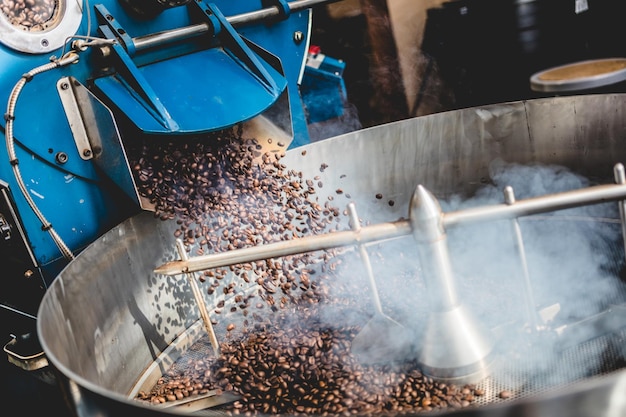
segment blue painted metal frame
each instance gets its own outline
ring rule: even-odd
[[[306,67],[300,90],[303,102],[307,112],[307,120],[309,124],[322,122],[342,116],[344,111],[344,106],[347,102],[347,93],[343,77],[343,72],[345,68],[345,62],[324,55],[319,67],[308,65]]]
[[[221,130],[258,115],[274,103],[288,84],[280,68],[275,68],[260,59],[241,38],[215,5],[202,0],[198,0],[190,4],[211,28],[206,36],[216,39],[217,45],[188,54],[137,66],[130,55],[136,50],[127,30],[121,26],[110,12],[102,5],[97,5],[98,20],[102,23],[99,30],[105,38],[120,41],[111,47],[117,59],[115,63],[116,73],[105,77],[95,79],[95,85],[125,114],[143,131],[156,134],[179,133],[192,133]],[[198,68],[192,77],[188,76],[190,68]],[[165,73],[170,75],[167,83],[161,82]],[[200,69],[209,67],[211,72]]]
[[[56,88],[57,81],[63,77],[73,77],[84,85],[92,86],[95,79],[103,75],[92,50],[81,53],[79,62],[70,66],[39,74],[26,84],[16,104],[14,127],[17,156],[28,191],[61,238],[75,254],[119,222],[139,211],[138,207],[89,160],[83,160],[79,154]],[[295,135],[291,147],[309,143],[306,121],[298,89],[306,60],[311,10],[293,13],[286,19],[244,26],[235,30],[245,45],[251,42],[279,58],[288,92]],[[0,179],[8,184],[35,258],[47,278],[52,279],[65,264],[56,246],[20,193],[9,162],[6,147],[0,148]],[[194,24],[188,7],[179,7],[166,10],[152,19],[139,19],[128,14],[117,0],[102,0],[98,2],[115,18],[115,24],[137,37]],[[49,63],[50,54],[27,54],[15,51],[0,44],[0,100],[7,100],[15,84],[22,75],[35,68]],[[202,72],[218,78],[224,75],[205,67],[199,69],[168,64],[160,67],[165,72],[148,76],[141,72],[144,60],[133,56],[130,36],[119,36],[128,46],[120,56],[129,55],[128,62],[140,62],[135,66],[151,87],[185,71],[190,83],[197,82],[196,72]],[[263,7],[261,0],[215,0],[215,10],[226,16],[249,12]],[[112,30],[110,25],[89,25],[97,20],[96,7],[86,11],[77,35],[101,36],[98,32],[102,26]],[[262,67],[276,80],[277,69],[262,61]],[[157,51],[146,56],[156,62],[168,61]],[[5,121],[0,120],[0,137],[4,138]],[[248,73],[247,78],[266,88],[258,79]],[[227,60],[242,71],[241,66],[229,55]],[[158,99],[164,99],[157,88],[153,88]],[[59,56],[64,52],[60,48],[52,53]],[[66,156],[62,163],[56,156],[61,154]],[[128,89],[124,85],[125,98],[129,98]],[[185,98],[178,95],[174,99],[181,102]],[[294,33],[302,34],[296,42]],[[164,101],[164,108],[169,109],[169,103]],[[137,104],[145,114],[145,107]],[[244,89],[236,94],[247,94]],[[283,85],[279,83],[279,90],[284,90]]]

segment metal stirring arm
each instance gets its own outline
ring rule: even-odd
[[[187,260],[170,261],[156,268],[154,272],[158,274],[169,275],[174,275],[249,262],[271,258],[291,255],[319,250],[323,250],[396,238],[410,235],[411,231],[410,223],[406,221],[396,221],[364,227],[357,231],[342,231],[304,237],[287,241],[283,241],[257,246],[201,256],[192,257]]]
[[[384,315],[375,279],[368,252],[363,244],[359,244],[358,247],[361,258],[365,267],[372,298],[376,313],[380,315]],[[351,227],[353,231],[358,232],[361,230],[361,226],[358,217],[355,204],[352,202],[348,204],[348,210],[350,218]]]
[[[205,269],[342,246],[357,245],[368,268],[369,263],[363,243],[412,234],[418,246],[419,257],[431,307],[420,343],[418,360],[425,374],[437,379],[455,382],[475,382],[485,377],[493,356],[493,345],[491,333],[480,324],[464,306],[457,293],[446,240],[446,228],[458,224],[506,219],[593,204],[626,199],[626,182],[623,176],[623,165],[619,164],[614,168],[617,185],[602,185],[516,201],[512,196],[512,189],[508,189],[510,196],[504,204],[492,205],[444,213],[434,196],[421,185],[417,186],[409,205],[409,220],[386,223],[360,228],[353,204],[349,206],[352,226],[352,231],[337,232],[313,236],[172,262],[159,267],[154,272],[172,275]],[[355,341],[361,340],[357,350],[367,353],[370,347],[377,348],[380,333],[371,330],[356,336]],[[369,270],[374,303],[378,313],[375,317],[384,318],[372,274]],[[381,356],[398,356],[384,354],[385,349],[374,349]],[[369,321],[363,329],[379,328]]]
[[[413,337],[408,329],[384,313],[368,252],[363,244],[359,244],[358,248],[361,259],[365,268],[372,301],[374,305],[374,313],[370,319],[353,339],[351,345],[351,352],[358,357],[361,362],[366,363],[387,362],[406,358],[411,354],[413,345]],[[355,203],[348,203],[348,210],[352,230],[358,233],[361,229]]]
[[[213,349],[214,353],[217,358],[220,354],[220,348],[207,309],[201,292],[196,281],[194,274],[190,272],[186,274],[190,285],[198,308]],[[188,257],[183,243],[181,239],[177,239],[176,244],[177,250],[181,259],[186,260]]]
[[[155,268],[154,273],[170,276],[197,271],[307,252],[361,244],[407,236],[420,228],[417,220],[409,212],[409,220],[401,220],[393,222],[385,222],[363,227],[358,230],[342,231],[304,237],[288,241],[283,241],[252,247],[194,257],[184,260],[170,261]],[[476,223],[501,219],[508,219],[612,201],[626,200],[626,183],[593,186],[581,189],[525,199],[516,201],[512,204],[499,204],[477,207],[441,214],[441,224],[444,229],[455,225]],[[616,164],[616,170],[623,170],[623,164]],[[423,188],[420,184],[417,189]]]

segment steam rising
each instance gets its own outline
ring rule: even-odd
[[[575,380],[616,368],[614,363],[607,363],[604,352],[612,347],[602,337],[621,328],[620,311],[611,306],[624,304],[624,285],[618,277],[624,255],[617,203],[606,203],[518,219],[523,245],[517,247],[513,220],[500,220],[471,225],[458,225],[446,231],[449,252],[460,301],[492,334],[495,350],[491,376],[498,386],[517,391],[517,395]],[[311,323],[330,334],[351,334],[339,345],[327,365],[329,371],[338,367],[363,371],[347,347],[366,323],[373,323],[369,334],[381,345],[379,363],[393,365],[387,368],[369,367],[367,373],[415,370],[424,329],[432,310],[427,283],[437,279],[418,262],[420,249],[411,235],[366,246],[377,285],[373,288],[367,277],[366,266],[355,248],[290,256],[248,264],[249,276],[244,265],[204,272],[211,285],[206,292],[217,302],[216,309],[230,310],[218,324],[240,329],[243,337],[267,328],[269,334],[309,334]],[[241,246],[350,228],[347,214],[325,202],[323,207],[315,201],[314,180],[301,178],[295,171],[284,171],[279,161],[281,154],[262,153],[255,142],[235,141],[229,136],[223,139],[235,147],[227,156],[238,156],[236,149],[253,150],[263,158],[267,172],[252,164],[252,159],[229,159],[234,172],[218,170],[217,183],[207,182],[206,189],[190,188],[182,195],[194,204],[185,206],[192,217],[205,212],[226,213],[215,219],[199,218],[200,224],[181,224],[181,232],[190,245],[202,238],[210,251],[230,250]],[[496,161],[491,165],[490,184],[478,189],[471,198],[459,195],[439,200],[444,213],[503,202],[502,190],[508,185],[514,189],[517,200],[590,186],[592,182],[559,166],[525,166]],[[247,307],[254,294],[239,291],[255,280],[264,314],[253,312],[251,322],[246,314],[234,321],[233,316]],[[214,166],[222,162],[205,151],[195,154],[192,166]],[[401,325],[397,327],[376,318],[374,289],[381,299],[383,314]],[[240,277],[241,288],[234,281],[215,292],[230,269]],[[175,165],[158,172],[186,172],[175,157],[162,159]],[[239,195],[230,184],[248,184],[250,191]],[[196,204],[197,195],[220,198],[199,199],[203,204],[213,203],[209,210]],[[351,199],[347,190],[337,189],[336,193]],[[373,208],[364,206],[361,216]],[[139,174],[149,170],[139,165]],[[239,305],[226,306],[227,299]],[[498,391],[486,395],[494,399]],[[204,224],[215,223],[205,231]],[[226,342],[235,335],[228,332]],[[522,264],[522,251],[527,262]]]
[[[587,343],[583,362],[575,364],[564,356],[582,349],[581,344],[603,336],[605,331],[616,330],[614,325],[606,325],[611,313],[601,314],[613,305],[623,303],[624,284],[618,277],[623,261],[624,254],[617,203],[603,203],[519,219],[529,276],[530,294],[525,292],[523,271],[518,249],[513,244],[514,238],[510,221],[474,226],[469,230],[450,231],[449,240],[466,300],[481,312],[484,320],[498,327],[499,347],[504,358],[510,358],[512,349],[517,349],[523,360],[529,376],[538,376],[556,383],[596,373],[603,366],[601,354],[607,345],[599,339],[594,343]],[[455,210],[478,205],[502,203],[502,191],[505,186],[512,186],[518,200],[543,195],[577,189],[593,185],[590,180],[558,166],[526,166],[495,161],[491,168],[492,185],[483,188],[470,200],[453,199],[442,204],[444,211]],[[501,295],[501,299],[485,305],[486,294],[494,290]],[[535,312],[535,316],[528,316],[527,311]],[[534,304],[528,310],[528,300]],[[520,333],[522,323],[526,330]]]
[[[493,333],[497,359],[494,364],[492,378],[514,388],[561,384],[616,368],[614,363],[607,363],[606,351],[612,349],[610,339],[605,336],[623,326],[619,319],[624,301],[625,286],[619,276],[623,262],[624,252],[617,203],[604,203],[520,218],[519,222],[528,271],[528,287],[511,220],[501,220],[473,225],[459,225],[447,231],[447,241],[460,298]],[[415,339],[415,355],[419,348],[419,338],[430,309],[423,277],[429,271],[422,271],[417,260],[418,248],[411,236],[393,241],[373,244],[368,247],[384,311],[412,331]],[[470,198],[455,196],[439,202],[444,213],[479,206],[504,203],[503,188],[512,185],[517,200],[592,186],[592,181],[559,166],[520,165],[495,160],[491,167],[491,184],[481,188]],[[345,260],[339,279],[347,281],[335,286],[335,298],[345,296],[345,287],[351,288],[352,296],[361,300],[361,308],[352,310],[348,322],[365,319],[374,312],[362,262],[355,253]],[[337,323],[336,311],[328,318]],[[623,357],[613,356],[612,361],[623,361]],[[404,341],[399,334],[397,341]]]

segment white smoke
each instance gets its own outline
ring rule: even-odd
[[[609,310],[612,305],[624,303],[624,284],[619,277],[624,254],[617,203],[609,202],[519,218],[523,253],[517,245],[512,219],[449,230],[448,240],[464,301],[480,312],[480,317],[494,328],[498,341],[497,347],[505,361],[516,358],[523,365],[529,378],[547,383],[561,383],[597,373],[605,364],[603,355],[607,343],[592,343],[617,328]],[[504,202],[503,191],[506,186],[512,186],[517,200],[573,190],[595,185],[588,179],[561,166],[507,164],[503,161],[494,161],[491,167],[491,184],[482,188],[470,200],[456,197],[440,203],[444,212]],[[524,272],[521,254],[526,256],[527,276]],[[584,358],[577,363],[571,358],[580,358],[579,350],[584,350]]]
[[[530,386],[538,381],[551,386],[593,375],[608,366],[604,352],[608,346],[601,338],[621,326],[608,310],[625,301],[626,287],[619,276],[624,254],[617,202],[610,202],[519,218],[523,253],[517,245],[513,220],[500,220],[470,225],[458,225],[447,230],[447,242],[460,298],[493,333],[495,348],[501,368],[494,370],[494,377],[510,378],[510,366],[518,376],[515,382]],[[418,262],[418,247],[410,236],[402,239],[369,245],[368,248],[384,312],[419,335],[429,311],[428,293],[421,275],[429,271],[421,271]],[[480,206],[504,203],[503,189],[512,186],[517,200],[577,189],[594,185],[592,181],[563,167],[557,166],[508,164],[504,161],[495,161],[491,167],[491,183],[479,189],[471,198],[455,196],[439,201],[444,213]],[[352,256],[347,256],[338,277],[336,298],[347,296],[340,292],[352,283],[353,296],[358,297],[362,308],[353,311],[350,321],[375,313],[363,264],[356,251]],[[336,311],[328,319],[337,323]],[[521,252],[526,256],[526,264],[522,263]]]

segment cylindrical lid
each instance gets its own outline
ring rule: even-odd
[[[536,73],[530,77],[531,90],[545,92],[559,92],[583,90],[605,86],[617,83],[626,80],[626,58],[605,58],[607,59],[588,60],[555,67]]]

